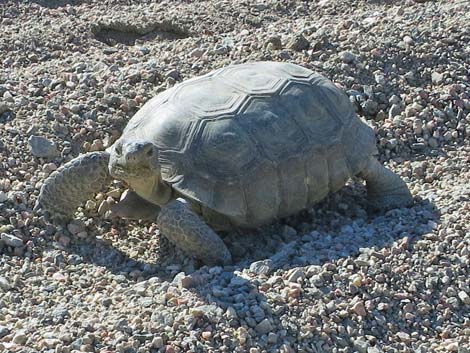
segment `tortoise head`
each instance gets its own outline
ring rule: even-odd
[[[110,173],[114,178],[127,181],[138,179],[139,180],[151,179],[159,175],[158,156],[158,151],[156,147],[152,142],[143,140],[131,140],[120,138],[108,151],[110,152],[109,169]]]
[[[110,157],[108,166],[110,175],[116,179],[125,181],[139,196],[147,201],[156,205],[164,205],[172,198],[172,190],[170,186],[163,182],[160,171],[160,166],[158,160],[158,149],[152,142],[144,140],[124,138],[122,136],[115,144],[108,149]]]

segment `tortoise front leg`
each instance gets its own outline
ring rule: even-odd
[[[87,200],[96,192],[100,190],[112,180],[108,170],[109,153],[105,151],[100,152],[94,152],[81,155],[70,161],[53,172],[50,175],[44,182],[40,191],[39,197],[34,208],[36,211],[41,209],[49,214],[54,221],[63,221],[70,218],[81,203]]]
[[[184,199],[178,199],[169,203],[162,208],[157,220],[161,233],[169,239],[173,243],[187,253],[201,260],[208,265],[225,265],[231,263],[231,255],[228,249],[222,240],[190,207]]]

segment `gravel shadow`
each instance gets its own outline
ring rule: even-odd
[[[184,265],[170,267],[169,263],[178,263],[183,255],[165,241],[161,242],[160,256],[167,257],[163,264],[130,258],[128,254],[102,239],[90,239],[76,242],[72,249],[77,260],[105,267],[113,273],[127,278],[131,283],[137,280],[135,270],[139,273],[139,280],[157,277],[159,281],[185,287],[207,304],[197,309],[201,311],[193,326],[194,330],[216,324],[221,317],[226,317],[230,326],[242,332],[254,330],[258,335],[247,335],[247,344],[265,346],[275,349],[286,343],[295,344],[298,338],[298,329],[285,323],[283,316],[304,294],[299,284],[306,280],[316,284],[306,289],[310,298],[335,297],[338,289],[329,283],[327,270],[332,263],[342,258],[351,263],[357,273],[361,273],[372,252],[379,256],[382,248],[398,248],[406,243],[409,247],[423,236],[437,227],[440,222],[440,213],[430,200],[416,199],[413,207],[393,210],[381,214],[367,213],[364,187],[354,183],[329,196],[314,208],[254,232],[227,234],[225,239],[236,260],[236,265],[229,267],[203,267],[175,276],[179,271],[184,270]],[[268,298],[265,294],[277,286],[285,286],[284,294]],[[270,333],[275,326],[283,332],[281,338]],[[282,269],[283,275],[276,275],[277,269]],[[182,277],[190,282],[182,285]]]

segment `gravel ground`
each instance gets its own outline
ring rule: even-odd
[[[470,352],[469,226],[470,220],[470,3],[466,1],[401,1],[331,0],[309,1],[281,0],[160,1],[37,0],[0,2],[0,78],[0,352],[253,352],[365,352]],[[149,98],[180,81],[232,63],[256,60],[290,61],[317,70],[344,87],[360,115],[376,130],[381,161],[404,178],[416,199],[414,207],[375,214],[368,212],[363,185],[352,182],[311,210],[256,231],[226,234],[224,238],[236,260],[235,266],[207,268],[183,254],[159,236],[156,224],[111,219],[108,210],[124,189],[118,182],[86,203],[67,226],[57,227],[31,212],[43,180],[60,165],[83,152],[104,149],[117,138],[128,120]]]

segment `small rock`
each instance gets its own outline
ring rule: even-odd
[[[208,340],[212,337],[212,333],[209,331],[206,331],[202,332],[201,336],[204,340]]]
[[[118,199],[121,197],[121,190],[117,188],[116,189],[110,190],[106,195],[113,198]]]
[[[27,336],[25,331],[21,330],[14,335],[12,342],[19,345],[23,345],[27,342],[28,336]]]
[[[1,233],[0,236],[0,240],[4,242],[7,246],[16,247],[14,248],[23,246],[23,240],[16,236],[9,234],[5,233]]]
[[[90,211],[96,209],[97,203],[92,200],[88,200],[85,205],[85,208]]]
[[[466,292],[462,290],[463,291],[458,292],[458,296],[461,301],[466,305],[470,305],[470,297]]]
[[[238,319],[238,316],[236,310],[231,306],[230,305],[227,309],[225,314],[228,319]]]
[[[249,333],[248,333],[247,329],[242,326],[238,328],[237,333],[238,339],[240,343],[240,344],[244,345],[247,341],[249,337]]]
[[[200,48],[195,48],[195,49],[191,51],[190,56],[197,58],[199,58],[203,56],[205,51],[204,49]]]
[[[308,48],[310,44],[308,40],[301,34],[297,34],[290,39],[287,45],[288,48],[293,50],[296,51],[300,51],[304,50]]]
[[[432,83],[437,84],[439,84],[443,82],[444,76],[443,74],[437,72],[433,72],[431,75],[431,77]]]
[[[110,307],[112,303],[112,299],[108,297],[109,298],[104,298],[101,302],[101,304],[105,307]]]
[[[396,335],[400,340],[401,341],[405,343],[408,343],[410,340],[410,335],[408,333],[402,332],[398,332]]]
[[[180,74],[178,70],[176,69],[172,69],[167,72],[165,76],[167,79],[170,78],[176,80],[178,80],[180,78]]]
[[[358,315],[362,317],[364,317],[367,315],[367,311],[366,310],[363,302],[361,300],[353,305],[352,310]]]
[[[389,119],[393,119],[394,116],[400,115],[401,111],[401,107],[397,104],[392,104],[392,105],[389,111]]]
[[[86,230],[86,228],[85,226],[82,222],[78,221],[71,221],[67,226],[68,231],[74,235],[76,235]]]
[[[300,279],[306,278],[305,277],[305,271],[300,268],[296,268],[290,271],[289,271],[287,279],[290,282],[296,282]]]
[[[297,231],[293,228],[287,225],[284,225],[282,229],[282,235],[285,239],[289,239],[296,236],[297,235]]]
[[[348,51],[343,51],[340,55],[341,60],[345,63],[350,64],[354,63],[357,59],[356,55]]]
[[[376,83],[379,84],[384,85],[386,82],[385,76],[382,74],[375,74],[374,77]]]
[[[218,44],[216,44],[212,51],[213,54],[216,55],[223,55],[229,52],[230,48],[224,45]]]
[[[56,144],[52,141],[40,136],[32,135],[28,140],[30,147],[31,152],[34,156],[44,158],[52,158],[58,156],[59,152],[58,152]]]
[[[150,53],[150,49],[146,47],[140,47],[139,49],[142,54],[146,55]]]
[[[13,96],[9,91],[5,91],[3,95],[3,97],[6,101],[10,102],[14,102],[14,100]]]
[[[365,338],[361,337],[359,337],[359,338],[355,340],[353,345],[355,350],[357,350],[358,353],[367,353],[367,352],[369,345]]]
[[[0,102],[0,115],[10,110],[7,104],[3,102]]]
[[[70,106],[70,111],[75,114],[78,114],[79,113],[81,109],[80,105],[76,104],[74,104]]]
[[[269,320],[266,318],[256,325],[255,330],[261,335],[269,333],[273,329],[271,324]]]
[[[429,146],[432,148],[437,148],[439,145],[437,139],[433,138],[435,137],[430,137],[428,141]]]
[[[8,200],[8,196],[7,195],[4,191],[0,191],[0,203],[4,202]]]
[[[394,104],[399,104],[401,100],[397,95],[392,95],[389,100],[389,103],[393,105]]]
[[[158,349],[163,347],[164,346],[164,342],[162,337],[158,336],[157,336],[153,338],[151,345],[154,348]]]
[[[408,36],[404,36],[403,39],[404,43],[407,45],[413,45],[414,43],[414,42],[413,38],[407,35]]]
[[[174,277],[173,282],[173,283],[177,284],[179,288],[191,288],[197,286],[197,282],[194,277],[190,275],[186,275],[184,272],[180,272]]]
[[[4,337],[10,333],[10,329],[9,331],[8,327],[0,325],[0,339]]]
[[[272,344],[277,343],[278,339],[278,335],[276,333],[272,332],[271,331],[268,335],[268,343]]]
[[[176,353],[176,351],[174,347],[170,345],[167,345],[165,349],[165,353]]]
[[[223,313],[222,309],[213,304],[210,304],[206,305],[202,305],[191,309],[190,312],[194,317],[200,317],[205,316],[210,319],[214,319],[215,318],[220,317],[224,314]]]
[[[267,275],[271,272],[274,267],[274,263],[271,259],[267,259],[265,260],[257,261],[252,263],[250,266],[250,271],[259,275],[264,274],[262,275]]]
[[[377,113],[379,109],[379,104],[376,102],[370,99],[367,99],[363,104],[362,102],[361,106],[364,112],[364,114],[371,116],[377,114]]]
[[[4,277],[1,277],[0,275],[0,289],[5,292],[11,289],[12,287],[12,286],[8,280]]]
[[[107,200],[103,200],[100,204],[98,208],[98,214],[100,215],[104,215],[105,213],[111,209],[111,207]]]
[[[270,48],[273,49],[277,50],[282,49],[282,45],[281,38],[278,36],[272,36],[266,41],[270,44]]]

